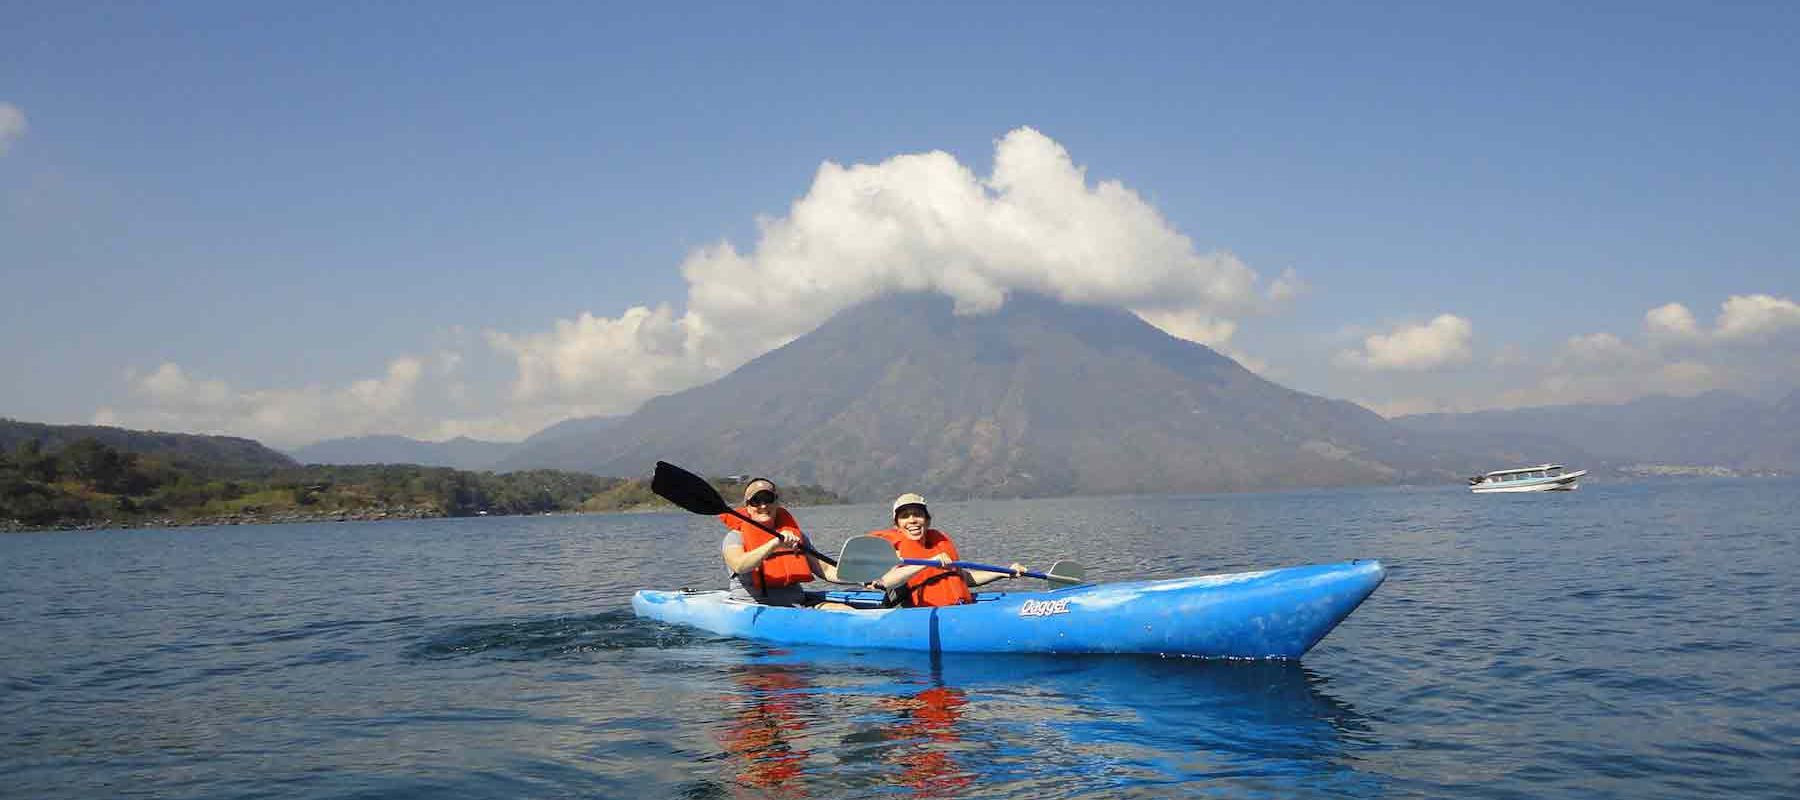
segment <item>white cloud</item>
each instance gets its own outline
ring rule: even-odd
[[[1663,364],[1658,367],[1655,380],[1658,390],[1666,393],[1678,395],[1693,395],[1719,387],[1720,371],[1707,364],[1695,361],[1683,360]]]
[[[1645,314],[1646,330],[1651,340],[1660,343],[1761,343],[1800,330],[1800,305],[1789,299],[1766,294],[1732,295],[1720,305],[1721,311],[1712,330],[1703,329],[1689,310],[1681,303],[1670,303],[1651,310]]]
[[[514,357],[519,373],[511,395],[516,401],[527,402],[582,396],[588,397],[595,413],[624,413],[643,400],[671,387],[699,382],[712,372],[704,356],[693,344],[707,334],[700,317],[691,313],[678,319],[666,304],[653,309],[635,306],[616,319],[599,318],[585,312],[576,320],[557,320],[551,331],[520,335],[492,331],[487,335],[491,346]]]
[[[1653,340],[1670,341],[1688,341],[1700,339],[1703,335],[1692,313],[1681,303],[1670,303],[1647,311],[1645,317],[1646,330]]]
[[[13,142],[23,137],[28,130],[28,121],[23,111],[15,105],[5,102],[0,102],[0,155],[5,155]]]
[[[1716,337],[1726,340],[1767,339],[1781,334],[1800,330],[1800,306],[1791,300],[1763,294],[1732,296],[1723,303],[1717,326]]]
[[[1364,338],[1361,350],[1342,350],[1334,360],[1339,365],[1358,369],[1419,371],[1463,364],[1472,359],[1472,323],[1461,317],[1449,313],[1439,315],[1426,324],[1400,325],[1388,334],[1371,334]]]
[[[1141,311],[1137,313],[1141,319],[1171,335],[1217,348],[1225,346],[1238,327],[1234,321],[1217,317],[1195,310],[1178,311]]]
[[[626,412],[648,397],[707,381],[808,331],[842,308],[894,291],[934,291],[953,297],[960,314],[997,309],[1010,291],[1036,292],[1071,301],[1130,308],[1177,336],[1222,346],[1236,328],[1236,318],[1258,309],[1257,274],[1229,252],[1202,253],[1139,195],[1115,180],[1093,183],[1060,145],[1032,128],[1019,128],[997,141],[993,173],[984,179],[943,151],[900,155],[874,165],[822,164],[808,190],[782,217],[760,219],[756,247],[745,254],[727,241],[696,249],[680,265],[689,287],[685,309],[632,307],[615,319],[587,315],[555,322],[549,331],[522,333],[488,332],[489,343],[517,361],[518,373],[512,396],[520,402],[579,402],[602,413]],[[1290,270],[1270,288],[1270,297],[1288,298],[1304,284]]]
[[[1092,182],[1060,145],[1032,128],[1018,128],[996,141],[992,174],[982,177],[945,152],[903,154],[875,164],[821,164],[806,192],[782,216],[759,219],[755,245],[745,253],[726,241],[693,249],[678,267],[689,287],[684,307],[634,305],[613,318],[586,312],[535,331],[482,331],[480,344],[459,328],[440,332],[441,343],[428,358],[397,357],[383,375],[335,387],[240,389],[219,378],[195,377],[173,362],[127,378],[134,402],[106,408],[97,414],[120,424],[247,435],[282,445],[378,431],[438,439],[458,435],[517,439],[569,416],[627,413],[651,397],[706,382],[811,330],[838,310],[894,291],[932,291],[952,297],[960,314],[996,310],[1016,290],[1129,309],[1174,335],[1213,346],[1261,372],[1268,366],[1228,347],[1242,315],[1263,312],[1303,291],[1306,285],[1291,268],[1261,292],[1257,274],[1229,252],[1202,252],[1138,194],[1117,181]],[[509,391],[489,391],[500,379],[487,367],[510,366]]]
[[[1689,396],[1710,390],[1728,390],[1766,397],[1783,396],[1800,384],[1800,363],[1795,346],[1800,337],[1800,306],[1789,299],[1765,294],[1733,295],[1722,303],[1715,323],[1707,328],[1681,303],[1669,303],[1646,311],[1641,339],[1631,340],[1606,331],[1570,337],[1548,358],[1531,359],[1512,345],[1500,346],[1507,358],[1496,358],[1479,386],[1465,382],[1447,390],[1448,398],[1432,394],[1445,386],[1416,381],[1401,389],[1398,384],[1387,387],[1395,396],[1358,398],[1358,402],[1386,413],[1431,410],[1472,410],[1575,403],[1620,403],[1650,394]]]
[[[390,360],[382,377],[357,380],[339,389],[326,388],[238,390],[222,380],[194,377],[174,362],[165,363],[147,374],[126,373],[129,389],[145,403],[139,408],[102,408],[94,415],[95,423],[147,429],[190,431],[246,436],[277,446],[292,446],[335,436],[398,432],[417,433],[429,425],[416,420],[414,402],[425,363],[409,356]]]
[[[1614,334],[1603,332],[1570,337],[1565,343],[1562,351],[1553,362],[1554,367],[1561,368],[1630,367],[1644,363],[1648,358],[1647,354],[1629,345]]]

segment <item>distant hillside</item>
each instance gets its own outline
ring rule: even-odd
[[[1483,462],[1451,438],[1403,430],[1355,404],[1303,394],[1269,382],[1206,347],[1167,335],[1125,311],[1065,304],[1040,297],[1016,295],[994,314],[956,316],[948,299],[932,295],[887,297],[840,313],[816,330],[710,384],[653,400],[605,430],[529,443],[507,461],[509,466],[565,469],[626,476],[645,475],[658,458],[714,473],[766,473],[780,480],[816,484],[857,499],[881,498],[909,488],[949,496],[1011,496],[1232,490],[1419,480],[1449,482]]]
[[[364,520],[665,509],[672,506],[651,492],[649,482],[545,470],[499,474],[405,464],[357,465],[313,465],[284,468],[253,476],[222,477],[215,466],[201,472],[175,466],[165,457],[115,449],[92,436],[45,448],[43,438],[27,439],[10,449],[0,449],[0,532],[54,528],[70,529]],[[838,503],[842,499],[815,486],[785,486],[786,502],[797,505]],[[727,497],[742,497],[742,483],[715,479],[714,486]]]
[[[236,477],[266,475],[278,470],[298,466],[294,460],[253,440],[237,437],[139,431],[106,426],[54,425],[0,419],[0,449],[9,452],[35,440],[44,452],[59,451],[78,441],[91,439],[114,450],[152,457],[179,469],[211,477]]]
[[[520,444],[530,446],[545,442],[587,435],[612,429],[617,426],[624,416],[593,416],[568,419],[547,427],[530,436]]]
[[[609,435],[627,416],[595,416],[568,419],[545,428],[524,440],[495,467],[504,471],[539,468],[548,463],[574,464],[583,461],[579,450],[592,440]]]
[[[518,443],[490,442],[461,437],[442,442],[429,442],[396,435],[374,435],[326,440],[293,450],[293,457],[302,463],[343,465],[364,464],[410,464],[472,470],[492,470],[519,447]]]
[[[1653,396],[1618,405],[1563,405],[1458,414],[1413,415],[1394,419],[1396,426],[1424,434],[1494,442],[1517,441],[1520,463],[1551,461],[1594,467],[1607,465],[1658,464],[1717,466],[1749,470],[1800,471],[1800,389],[1776,404],[1768,404],[1730,392],[1712,392],[1688,398]]]

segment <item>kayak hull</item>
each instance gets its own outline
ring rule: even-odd
[[[725,592],[640,590],[631,602],[637,616],[702,629],[716,634],[787,644],[971,653],[1127,653],[1226,658],[1298,658],[1334,628],[1380,585],[1387,572],[1377,560],[1165,580],[1091,584],[1040,592],[983,592],[975,604],[949,607],[830,610],[765,606],[729,600]],[[861,593],[832,593],[836,599],[853,599]]]

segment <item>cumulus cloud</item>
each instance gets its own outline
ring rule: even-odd
[[[1800,331],[1800,305],[1789,299],[1766,294],[1732,295],[1722,303],[1714,328],[1709,331],[1701,327],[1692,312],[1680,303],[1670,303],[1651,310],[1645,314],[1645,329],[1651,339],[1658,342],[1713,343],[1762,342]]]
[[[651,397],[706,382],[813,329],[832,314],[857,303],[902,290],[947,294],[962,314],[984,313],[1001,307],[1012,292],[1032,292],[1070,301],[1126,308],[1176,336],[1210,345],[1261,371],[1268,366],[1229,346],[1243,316],[1266,312],[1306,290],[1304,281],[1290,268],[1265,288],[1256,273],[1230,252],[1202,250],[1133,190],[1114,180],[1092,181],[1061,145],[1032,128],[1019,128],[996,140],[992,173],[982,177],[944,151],[897,155],[875,164],[821,164],[808,188],[782,215],[758,219],[756,241],[745,251],[727,240],[694,248],[678,266],[688,288],[684,305],[636,305],[611,318],[588,312],[526,331],[444,332],[448,344],[426,358],[396,357],[384,375],[331,388],[244,389],[217,378],[193,376],[174,362],[128,378],[133,401],[95,415],[117,424],[244,434],[280,444],[375,432],[442,438],[458,435],[517,439],[569,416],[627,413]],[[482,370],[503,360],[510,386],[502,393]]]
[[[1732,296],[1724,302],[1717,324],[1716,337],[1725,340],[1766,339],[1800,330],[1800,306],[1791,300],[1763,294]]]
[[[1403,324],[1384,334],[1371,334],[1364,338],[1361,348],[1341,351],[1334,360],[1339,365],[1358,369],[1380,370],[1423,371],[1464,364],[1472,359],[1472,325],[1467,319],[1446,313],[1439,315],[1426,324]]]
[[[748,253],[725,241],[692,250],[679,268],[688,285],[685,309],[633,307],[614,319],[585,314],[536,333],[489,332],[489,343],[518,363],[515,400],[580,402],[600,414],[627,411],[646,398],[710,379],[805,333],[841,309],[894,291],[932,291],[950,296],[961,314],[998,309],[1011,291],[1027,291],[1071,301],[1126,307],[1172,334],[1211,345],[1225,345],[1241,317],[1265,306],[1255,272],[1228,252],[1202,252],[1144,199],[1118,181],[1091,182],[1062,146],[1034,129],[1020,127],[997,141],[993,171],[984,179],[943,151],[898,155],[876,164],[822,164],[807,192],[780,217],[759,219],[757,241]],[[1304,284],[1289,270],[1269,290],[1269,299],[1291,298]]]
[[[148,373],[127,373],[127,384],[143,405],[129,409],[101,408],[93,417],[97,423],[149,429],[189,431],[246,436],[280,446],[297,445],[333,436],[414,431],[419,426],[413,415],[413,403],[425,364],[415,357],[392,358],[381,377],[362,379],[336,389],[325,388],[241,390],[220,379],[193,376],[176,363],[167,361]]]
[[[1195,310],[1174,311],[1139,311],[1139,316],[1146,322],[1174,336],[1218,348],[1224,347],[1236,330],[1237,324],[1233,321]]]
[[[28,129],[27,119],[23,111],[13,104],[5,102],[0,102],[0,155],[5,155],[9,150],[13,142],[23,137]]]
[[[1614,334],[1602,332],[1571,337],[1565,342],[1561,353],[1553,360],[1553,366],[1560,368],[1627,367],[1639,365],[1647,360],[1646,354],[1628,344]]]
[[[700,317],[693,314],[678,318],[667,305],[655,308],[633,307],[616,319],[599,318],[585,312],[576,320],[557,320],[551,331],[519,335],[489,331],[488,340],[493,347],[515,358],[519,374],[513,390],[513,399],[526,402],[574,394],[586,394],[598,399],[597,414],[626,412],[639,401],[671,386],[694,382],[708,373],[706,359],[696,352],[696,343],[708,333]]]
[[[1582,342],[1571,340],[1539,382],[1530,388],[1512,390],[1501,395],[1497,408],[1579,403],[1621,403],[1650,394],[1689,396],[1727,385],[1726,376],[1715,366],[1692,360],[1663,361],[1654,353],[1626,345],[1607,343],[1593,350],[1594,340]]]
[[[1652,339],[1668,341],[1685,341],[1699,339],[1703,335],[1693,314],[1681,303],[1670,303],[1647,311],[1645,317],[1646,331]]]
[[[1732,295],[1720,304],[1720,312],[1709,327],[1681,303],[1667,303],[1644,313],[1642,336],[1629,338],[1606,331],[1568,337],[1551,353],[1533,358],[1515,345],[1503,344],[1478,386],[1462,379],[1456,388],[1424,383],[1425,375],[1400,390],[1398,383],[1389,387],[1398,397],[1357,397],[1358,401],[1385,414],[1441,410],[1459,411],[1573,403],[1620,403],[1650,394],[1688,396],[1712,390],[1727,390],[1768,397],[1781,397],[1800,385],[1800,360],[1794,357],[1800,340],[1800,306],[1790,299],[1766,294]]]

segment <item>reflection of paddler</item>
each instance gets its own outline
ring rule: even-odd
[[[962,740],[957,728],[967,698],[962,690],[939,685],[919,692],[908,698],[896,698],[888,702],[891,708],[901,713],[902,719],[892,730],[892,736],[897,740],[889,750],[890,758],[902,767],[901,782],[913,788],[917,796],[936,797],[960,796],[974,781],[975,776],[963,770],[948,750]]]
[[[739,785],[765,790],[769,796],[796,798],[806,796],[803,779],[804,763],[811,752],[794,748],[789,738],[805,730],[806,722],[797,703],[807,685],[799,674],[783,668],[766,666],[741,671],[733,677],[741,690],[729,698],[737,708],[734,720],[721,734],[721,744],[738,764]]]

